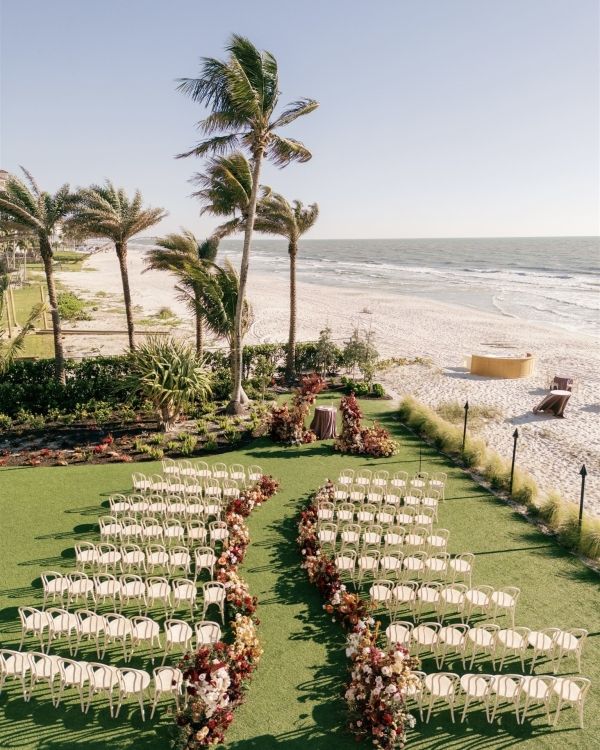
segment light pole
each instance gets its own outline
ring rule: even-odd
[[[466,440],[467,425],[469,404],[467,399],[464,406],[464,425],[463,430],[462,449],[463,454],[464,452]]]
[[[587,474],[587,470],[585,464],[583,464],[579,472],[581,479],[581,487],[580,500],[579,517],[578,522],[579,528],[581,531],[583,516],[584,499],[585,491],[585,481]]]
[[[511,467],[510,480],[510,485],[509,494],[512,496],[515,465],[517,442],[519,437],[519,433],[517,427],[512,436],[514,441]]]

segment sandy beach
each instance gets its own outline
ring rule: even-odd
[[[591,336],[462,307],[402,295],[300,282],[298,286],[298,340],[315,340],[323,327],[329,326],[340,345],[356,326],[374,331],[381,356],[426,357],[432,364],[396,367],[377,377],[396,398],[408,393],[432,407],[449,400],[496,407],[500,416],[482,425],[480,434],[500,453],[508,458],[512,449],[512,434],[516,425],[520,431],[518,465],[531,472],[544,489],[557,489],[567,498],[578,503],[582,462],[587,466],[586,510],[600,516],[600,353],[597,340]],[[76,324],[80,329],[124,329],[120,276],[113,252],[93,254],[80,272],[59,273],[60,282],[93,302],[97,308],[93,320]],[[266,274],[251,271],[248,292],[255,315],[247,342],[285,341],[288,327],[288,281],[283,271]],[[166,306],[182,320],[177,332],[193,332],[186,306],[177,299],[173,278],[164,272],[144,272],[143,254],[138,248],[129,255],[130,281],[138,319],[146,319]],[[524,380],[501,380],[471,376],[464,367],[464,357],[472,353],[505,351],[516,353],[533,352],[537,357],[536,375]],[[547,414],[533,415],[532,409],[546,391],[549,378],[555,374],[574,377],[576,385],[563,420]],[[125,337],[92,336],[68,336],[66,342],[68,353],[75,356],[122,351],[126,343]],[[155,329],[167,330],[158,320]]]

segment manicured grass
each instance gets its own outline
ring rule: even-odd
[[[226,746],[240,750],[355,748],[357,743],[343,731],[345,712],[342,696],[347,665],[342,631],[323,613],[321,601],[301,570],[295,544],[297,514],[314,488],[346,467],[371,466],[413,472],[419,469],[419,442],[394,422],[390,402],[363,402],[365,411],[396,431],[403,444],[399,456],[378,460],[344,457],[332,452],[329,443],[318,443],[297,448],[282,448],[265,440],[218,457],[228,462],[257,463],[282,482],[281,492],[249,517],[252,540],[242,571],[259,599],[260,632],[265,654],[249,690],[246,704],[237,712]],[[566,709],[556,730],[547,729],[539,711],[521,728],[507,711],[500,725],[488,726],[480,709],[474,708],[465,724],[451,725],[447,709],[435,713],[430,723],[410,733],[409,746],[418,750],[517,747],[521,750],[593,748],[600,746],[600,595],[597,576],[485,491],[427,447],[422,448],[423,470],[449,470],[447,498],[440,511],[440,525],[450,529],[450,552],[474,551],[476,557],[474,583],[521,586],[522,592],[516,623],[534,628],[551,626],[584,627],[591,631],[583,658],[583,673],[594,681],[586,709],[586,731],[579,731],[572,711]],[[0,642],[7,647],[18,645],[18,605],[41,603],[39,572],[45,569],[71,571],[74,540],[96,538],[96,519],[107,494],[128,489],[134,464],[107,466],[68,467],[0,470],[0,575]],[[74,697],[55,711],[44,688],[38,688],[30,704],[23,703],[16,685],[11,682],[0,697],[0,747],[51,750],[82,748],[167,748],[170,723],[164,712],[160,721],[143,723],[133,706],[114,721],[101,698],[84,718]],[[491,671],[491,662],[477,661],[475,669]],[[141,464],[141,471],[159,470],[157,464]],[[510,660],[504,671],[519,671],[515,662]],[[149,660],[139,659],[134,663],[150,669]],[[434,669],[432,662],[425,661],[425,669]],[[459,662],[446,665],[461,670]],[[543,662],[535,672],[544,672]]]

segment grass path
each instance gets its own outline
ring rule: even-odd
[[[308,747],[347,750],[357,744],[342,731],[345,714],[341,695],[347,667],[342,632],[324,614],[317,593],[306,581],[295,548],[297,514],[309,492],[342,467],[372,465],[369,460],[334,455],[326,444],[315,444],[289,450],[263,440],[222,457],[229,462],[258,463],[282,482],[281,492],[250,516],[251,543],[242,571],[259,600],[260,636],[265,652],[243,707],[237,713],[226,746],[235,750],[294,750]],[[516,747],[522,750],[593,750],[600,747],[600,591],[597,576],[456,469],[449,468],[448,499],[441,509],[440,524],[450,529],[450,552],[473,551],[476,556],[475,582],[522,587],[516,623],[530,627],[585,626],[591,633],[584,655],[583,672],[594,681],[586,711],[586,731],[579,731],[571,711],[566,711],[557,730],[549,731],[539,716],[520,728],[507,713],[499,726],[488,727],[480,711],[474,710],[464,725],[450,723],[447,710],[434,714],[430,724],[411,733],[409,747],[415,750],[498,750]],[[128,488],[133,465],[124,465],[0,470],[0,644],[9,647],[18,645],[18,605],[41,602],[39,574],[44,569],[71,571],[74,540],[94,537],[100,506],[106,494]],[[168,746],[169,720],[142,723],[137,711],[125,711],[119,720],[110,719],[102,701],[94,703],[87,718],[82,715],[74,698],[55,711],[42,691],[27,705],[19,696],[17,687],[10,684],[0,697],[0,748],[27,750],[66,750],[77,748],[124,750],[165,750]],[[376,462],[377,466],[412,471],[418,470],[419,442],[401,431],[393,420],[388,401],[366,405],[370,413],[381,412],[382,420],[399,433],[403,446],[398,456]],[[423,448],[423,469],[444,468],[444,461],[429,449]],[[475,668],[491,670],[491,664],[484,661]],[[143,464],[143,470],[157,470],[152,464]],[[512,662],[504,670],[518,671]],[[424,669],[434,669],[429,660]]]

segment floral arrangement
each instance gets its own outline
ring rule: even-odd
[[[299,534],[297,540],[302,557],[302,566],[307,572],[309,580],[316,585],[325,601],[323,608],[348,632],[346,654],[352,661],[345,697],[350,715],[348,727],[358,741],[369,739],[375,747],[385,750],[404,747],[407,729],[414,726],[414,717],[406,710],[405,699],[407,691],[417,680],[413,672],[419,665],[418,659],[411,658],[406,650],[398,645],[386,650],[377,647],[379,626],[370,615],[371,602],[363,600],[357,593],[350,593],[342,582],[333,559],[322,553],[318,537],[318,503],[333,498],[333,484],[329,481],[315,493],[311,502],[302,512],[298,528]]]
[[[350,714],[349,728],[357,740],[370,740],[374,746],[383,750],[391,750],[405,746],[407,729],[415,726],[415,719],[406,709],[405,698],[408,690],[416,686],[417,678],[413,671],[419,667],[419,660],[409,656],[408,651],[398,644],[384,650],[377,646],[378,626],[373,630],[365,627],[349,634],[347,641],[346,654],[352,661],[345,697]]]
[[[226,731],[233,721],[234,711],[243,701],[247,683],[259,663],[262,652],[257,633],[258,620],[254,617],[258,600],[250,594],[248,584],[239,576],[238,567],[243,560],[250,540],[249,532],[245,520],[254,508],[258,507],[277,491],[280,483],[265,474],[258,482],[227,505],[225,517],[229,534],[217,563],[216,579],[226,587],[226,618],[234,635],[231,645],[220,641],[210,646],[202,646],[193,654],[186,654],[179,666],[183,672],[184,687],[188,698],[186,705],[177,710],[175,719],[178,729],[175,747],[179,750],[191,750],[223,743]]]
[[[317,439],[313,431],[305,429],[305,421],[311,406],[314,402],[318,393],[325,387],[325,381],[319,374],[313,374],[302,377],[300,386],[294,393],[291,407],[286,403],[280,406],[274,406],[269,417],[269,432],[273,440],[288,445],[299,445],[313,442]]]
[[[392,439],[388,431],[376,423],[371,428],[363,428],[361,424],[362,414],[355,395],[353,393],[348,396],[344,396],[341,400],[340,409],[342,413],[342,435],[334,442],[334,449],[340,452],[378,457],[387,457],[395,454],[399,447],[397,442]]]
[[[331,497],[332,485],[327,484],[316,494],[312,503],[302,512],[299,527],[299,535],[297,540],[303,560],[301,565],[306,571],[309,579],[318,589],[325,603],[322,608],[348,631],[366,623],[371,625],[373,621],[369,614],[370,602],[364,600],[357,594],[348,592],[341,579],[333,559],[322,553],[318,539],[317,522],[317,510],[318,502]]]
[[[186,655],[182,663],[183,680],[188,699],[187,705],[178,711],[176,720],[179,729],[177,747],[190,750],[223,743],[226,731],[232,722],[234,710],[243,702],[246,683],[258,665],[262,652],[256,630],[256,624],[251,617],[237,615],[231,624],[234,635],[233,643],[229,645],[220,641],[210,647],[203,647],[197,650],[193,656]]]

